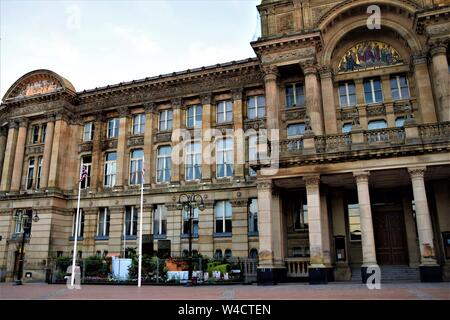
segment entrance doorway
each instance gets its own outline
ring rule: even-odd
[[[406,232],[403,212],[400,210],[382,210],[378,209],[373,211],[373,221],[377,260],[378,264],[383,265],[408,265],[408,251],[406,239]]]

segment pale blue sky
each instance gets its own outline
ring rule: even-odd
[[[75,87],[77,91],[192,68],[256,56],[249,43],[261,34],[256,6],[261,0],[151,0],[129,1],[118,0],[106,1],[78,1],[0,0],[0,97],[23,74],[36,69],[50,69],[67,78]]]

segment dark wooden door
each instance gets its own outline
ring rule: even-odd
[[[373,219],[375,240],[377,256],[377,260],[380,265],[408,265],[408,252],[407,248],[405,227],[403,213],[400,211],[382,211],[380,212],[374,212]]]

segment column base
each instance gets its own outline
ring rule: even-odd
[[[309,280],[309,284],[313,285],[320,284],[328,284],[328,275],[330,271],[328,270],[331,268],[315,267],[310,267],[308,268]],[[331,274],[332,272],[332,267],[331,269]]]
[[[326,268],[327,274],[327,281],[330,282],[334,282],[335,280],[334,272],[334,268],[330,266]]]
[[[438,265],[434,266],[421,266],[419,267],[420,277],[421,282],[441,282],[443,281],[442,274],[443,276],[442,267]]]
[[[362,283],[365,284],[367,283],[368,278],[374,274],[376,272],[374,271],[370,272],[372,273],[368,273],[367,269],[370,268],[367,266],[361,266],[361,275]],[[380,270],[378,265],[373,265],[369,267],[378,267],[378,270]]]
[[[286,268],[262,267],[258,267],[257,270],[257,284],[260,285],[275,285],[281,282],[286,282],[287,274],[287,270]]]

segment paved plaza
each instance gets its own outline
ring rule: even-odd
[[[327,285],[310,285],[302,283],[294,284],[282,284],[274,286],[241,285],[205,286],[190,287],[180,286],[160,286],[148,285],[141,287],[125,285],[83,285],[80,290],[70,290],[64,285],[51,285],[43,283],[28,283],[21,286],[15,286],[11,283],[0,283],[0,300],[18,299],[37,300],[65,300],[69,299],[78,300],[102,299],[157,300],[276,300],[280,299],[293,300],[311,299],[316,300],[333,299],[360,300],[370,299],[391,300],[403,299],[410,300],[450,300],[450,282],[443,283],[389,283],[381,284],[381,289],[369,290],[365,285],[357,283],[331,283]]]

